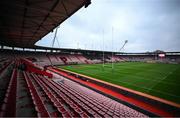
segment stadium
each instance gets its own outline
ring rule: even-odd
[[[123,51],[129,40],[124,40],[118,50],[105,50],[106,46],[104,45],[105,39],[104,29],[102,35],[103,39],[101,49],[79,48],[73,48],[53,47],[58,43],[57,36],[58,29],[62,29],[61,25],[73,15],[79,12],[80,8],[86,10],[96,1],[86,0],[25,0],[17,1],[3,0],[0,3],[0,87],[0,117],[87,117],[172,117],[180,117],[180,86],[179,82],[180,76],[180,51],[166,51],[158,50],[147,52],[139,50],[139,52],[127,52]],[[52,46],[46,46],[34,45],[50,32],[54,33],[52,40]],[[113,45],[110,39],[109,45]],[[69,34],[72,39],[73,41],[73,35]],[[112,29],[112,40],[113,38],[113,27]]]

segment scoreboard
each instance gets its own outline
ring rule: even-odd
[[[158,54],[159,57],[164,58],[165,56],[165,54]]]

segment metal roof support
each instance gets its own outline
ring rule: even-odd
[[[65,5],[63,1],[61,1],[62,4],[67,16],[69,15],[69,14]]]
[[[43,24],[49,16],[51,14],[49,13],[48,13],[41,23],[36,30],[33,35],[34,38],[35,35]],[[59,0],[55,0],[57,1],[55,2],[50,10],[52,12],[59,2]]]
[[[21,33],[20,39],[21,41],[24,33],[24,26],[26,18],[27,8],[24,8],[23,21],[21,31]],[[26,0],[25,3],[26,7],[27,6],[30,4],[28,2],[30,1]]]
[[[55,33],[52,43],[52,48],[53,48],[57,34],[58,28],[58,26],[55,31]]]
[[[50,14],[59,15],[60,13],[56,11],[53,11],[53,12],[43,8],[40,7],[36,8],[38,7],[34,7],[30,6],[32,7],[21,5],[23,4],[13,3],[13,5],[19,7],[23,8],[27,8],[31,10],[40,11],[40,12],[45,14],[49,13]],[[3,3],[6,7],[9,3],[8,0],[6,4],[5,2]],[[58,1],[59,1],[60,0],[58,0]]]
[[[31,22],[37,25],[37,27],[39,27],[38,23],[34,22],[36,21],[30,20]],[[46,31],[50,31],[48,29],[43,26],[41,27]],[[39,32],[39,29],[38,30]]]
[[[56,21],[55,21],[53,17],[55,16],[51,17],[50,15],[49,18],[54,22],[58,22]],[[52,23],[52,25],[53,25],[53,24]],[[55,25],[54,24],[54,26],[55,26]]]

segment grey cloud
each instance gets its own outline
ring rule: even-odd
[[[92,0],[92,4],[86,9],[82,8],[76,13],[62,24],[59,30],[58,35],[58,39],[60,43],[61,47],[75,48],[90,49],[102,50],[102,30],[104,30],[104,38],[106,50],[112,50],[112,27],[114,27],[113,44],[113,50],[116,51],[120,49],[125,40],[129,40],[128,44],[123,51],[130,52],[134,52],[153,51],[157,49],[161,49],[167,51],[180,51],[180,4],[180,0]],[[45,37],[39,42],[36,44],[48,46],[52,42],[53,32]]]

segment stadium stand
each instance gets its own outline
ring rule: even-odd
[[[1,98],[3,102],[1,102],[1,116],[48,116],[79,117],[83,117],[88,116],[92,117],[100,116],[104,116],[108,117],[113,116],[117,117],[124,116],[129,116],[127,117],[135,116],[139,117],[147,115],[150,116],[156,116],[143,111],[130,106],[126,104],[124,105],[120,102],[115,99],[107,97],[99,93],[88,88],[86,88],[87,86],[80,85],[72,81],[67,78],[58,75],[58,77],[54,76],[55,73],[51,72],[46,66],[51,66],[49,59],[53,62],[54,65],[79,64],[87,64],[86,59],[88,62],[95,63],[90,58],[88,59],[86,55],[56,53],[38,52],[35,53],[27,51],[20,51],[14,50],[14,52],[10,52],[9,50],[1,50],[1,54],[4,56],[1,56],[1,75],[2,80],[0,84],[5,86],[1,88]],[[117,55],[113,57],[114,62],[129,61],[140,61],[155,60],[154,56],[134,55],[128,56],[130,55]],[[166,60],[171,61],[172,57],[174,61],[178,61],[179,57],[178,54],[173,56],[168,55]],[[100,62],[98,63],[103,63],[99,56],[92,57]],[[67,63],[61,63],[63,62],[60,57],[64,57],[68,60]],[[15,95],[11,93],[16,93],[17,97],[12,101],[8,100]],[[106,59],[113,59],[107,53]],[[124,110],[115,110],[116,106],[121,109],[124,108]],[[16,108],[12,108],[10,104],[15,104]],[[97,106],[104,107],[106,110],[103,110]],[[106,86],[105,85],[99,84],[95,82],[98,85]],[[24,114],[20,113],[24,110]],[[17,57],[13,60],[12,59],[13,57]],[[107,102],[111,100],[113,102]],[[108,105],[103,105],[103,103],[106,104]],[[124,113],[119,113],[122,111]],[[3,80],[6,78],[6,81]],[[109,112],[105,111],[110,110]],[[20,100],[24,102],[20,102]],[[71,63],[76,62],[78,63]]]
[[[40,1],[34,0],[23,2],[25,1],[14,1],[6,0],[0,2],[0,11],[2,19],[0,25],[0,85],[0,117],[78,117],[138,117],[161,116],[180,116],[179,107],[173,108],[173,112],[166,109],[161,109],[150,107],[150,109],[146,109],[148,105],[144,101],[148,102],[152,107],[152,104],[157,103],[161,105],[161,101],[156,101],[143,96],[126,89],[122,89],[121,92],[111,85],[76,74],[59,70],[55,66],[79,64],[87,64],[106,63],[114,62],[133,61],[160,63],[180,63],[180,52],[164,52],[160,51],[149,53],[122,53],[114,52],[113,57],[111,52],[105,52],[104,56],[101,51],[68,49],[52,48],[35,46],[34,44],[44,36],[50,32],[53,32],[53,29],[58,26],[78,10],[84,6],[86,8],[91,2],[91,0],[72,0]],[[103,93],[98,87],[120,96],[118,99],[108,94]],[[146,107],[141,107],[136,103],[141,103],[143,102]],[[165,54],[165,57],[158,57],[161,53]],[[172,106],[168,106],[168,104],[162,104],[168,108],[172,108]],[[129,94],[123,95],[122,91]],[[94,89],[91,85],[97,86]],[[125,100],[124,98],[130,98]]]
[[[67,117],[100,117],[104,116],[109,117],[116,116],[114,117],[128,116],[145,117],[145,115],[113,100],[100,94],[82,86],[65,78],[63,82],[56,78],[46,78],[48,77],[38,73],[30,72],[28,70],[21,67],[24,62],[23,60],[16,60],[15,64],[14,69],[11,69],[12,73],[3,102],[1,105],[1,111],[0,116],[25,116],[52,117],[56,117],[60,116]]]

